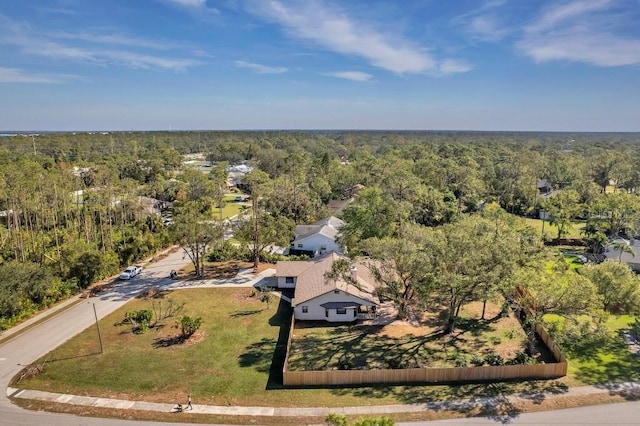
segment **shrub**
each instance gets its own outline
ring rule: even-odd
[[[457,353],[454,358],[454,363],[456,367],[466,367],[467,365],[467,359],[465,355],[461,353]]]
[[[516,365],[533,364],[535,361],[535,359],[531,357],[524,352],[522,351],[518,351],[515,355],[513,359],[507,362],[508,365]]]
[[[179,326],[181,330],[182,337],[186,339],[193,335],[200,327],[202,324],[202,317],[192,318],[186,315],[185,315],[181,317],[179,322]]]
[[[470,361],[471,364],[478,367],[484,365],[485,361],[483,358],[477,355],[473,355]]]
[[[499,354],[495,353],[489,353],[491,354],[486,355],[484,359],[486,364],[492,366],[498,366],[506,364],[504,360]]]
[[[384,416],[379,418],[366,418],[357,420],[354,424],[354,426],[394,426],[395,422],[389,418]]]
[[[133,333],[142,333],[146,332],[149,328],[150,322],[154,315],[152,310],[147,309],[145,310],[141,310],[130,312],[125,313],[125,321],[131,323],[133,326]]]
[[[278,262],[279,261],[286,260],[290,260],[285,256],[281,254],[277,253],[271,253],[264,251],[263,250],[260,254],[260,260],[261,262],[274,264]]]
[[[248,261],[252,260],[250,251],[243,247],[235,245],[228,241],[225,241],[222,247],[217,249],[213,250],[207,254],[207,261],[212,262],[223,262],[231,260],[239,260]]]
[[[346,416],[333,413],[329,413],[325,419],[325,423],[328,425],[333,426],[347,426],[348,422]]]

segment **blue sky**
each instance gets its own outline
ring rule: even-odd
[[[576,131],[640,131],[640,0],[228,0],[4,0],[0,9],[0,130],[366,129]]]

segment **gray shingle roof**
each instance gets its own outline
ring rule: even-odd
[[[292,307],[334,290],[340,290],[367,301],[377,304],[378,300],[374,293],[375,289],[375,283],[365,262],[356,262],[358,287],[342,279],[332,280],[325,279],[325,273],[331,270],[334,261],[341,259],[346,259],[346,257],[333,252],[310,261],[292,261],[278,262],[276,269],[276,276],[293,276],[297,277],[296,283],[295,296],[292,302]]]
[[[341,220],[333,216],[322,220],[310,225],[297,225],[295,229],[295,240],[301,240],[319,233],[334,240],[336,239],[340,229],[345,223]]]

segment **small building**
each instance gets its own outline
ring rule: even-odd
[[[334,279],[327,278],[326,274],[331,270],[335,261],[339,259],[347,259],[342,255],[333,252],[324,256],[308,261],[288,261],[278,262],[276,269],[277,284],[279,288],[295,288],[292,304],[295,320],[315,320],[331,322],[352,322],[362,319],[370,319],[375,317],[379,301],[375,288],[375,282],[364,262],[356,262],[350,273],[349,279],[340,278]]]
[[[321,256],[330,252],[336,252],[341,253],[342,249],[337,240],[340,230],[345,223],[341,220],[333,216],[310,225],[297,225],[295,229],[295,235],[290,247],[289,254],[296,255],[307,255],[310,257]]]

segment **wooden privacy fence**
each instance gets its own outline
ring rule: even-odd
[[[295,321],[292,317],[287,344],[287,350],[283,368],[283,386],[323,386],[346,385],[365,385],[395,383],[442,383],[496,381],[532,379],[552,379],[567,375],[567,362],[564,355],[553,341],[549,334],[540,324],[536,325],[536,332],[555,358],[556,363],[469,367],[395,369],[361,370],[292,371],[288,371],[288,362]]]
[[[392,369],[370,370],[338,370],[316,371],[287,371],[285,366],[283,373],[283,381],[285,386],[319,386],[342,385],[357,385],[391,383],[439,383],[497,381],[520,379],[544,379],[557,378],[566,375],[567,366],[566,362],[545,364],[469,367],[433,368]]]

